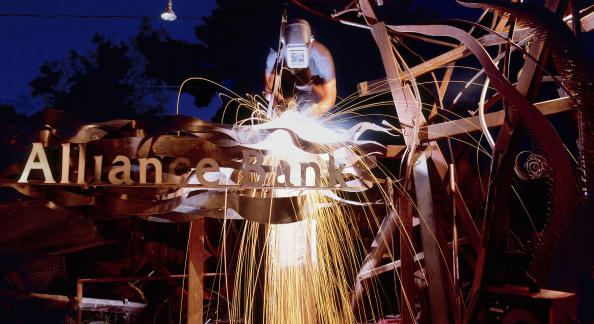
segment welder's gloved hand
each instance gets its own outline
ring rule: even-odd
[[[297,103],[294,98],[291,98],[290,100],[286,102],[286,106],[287,110],[297,110]]]
[[[262,95],[264,99],[268,102],[270,102],[271,101],[273,96],[272,97],[272,93],[269,93],[265,91],[262,91]]]
[[[274,97],[275,103],[275,104],[279,104],[283,103],[284,99],[284,98],[281,93],[277,91],[274,95],[271,93],[264,91],[262,93],[264,99],[268,102],[270,102]]]

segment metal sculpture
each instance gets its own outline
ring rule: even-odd
[[[21,160],[4,171],[2,185],[12,187],[24,195],[42,200],[53,210],[74,214],[87,207],[95,215],[109,214],[136,215],[155,222],[189,222],[203,218],[244,219],[254,226],[235,238],[241,241],[240,254],[251,262],[237,261],[233,290],[225,280],[226,316],[232,321],[357,321],[377,320],[392,312],[393,300],[398,298],[397,312],[404,324],[420,321],[465,323],[492,320],[486,309],[492,294],[500,294],[498,286],[514,283],[516,295],[535,293],[546,284],[563,229],[579,205],[593,190],[594,154],[594,85],[591,58],[582,52],[575,36],[593,29],[592,6],[580,12],[556,0],[546,1],[546,7],[531,4],[458,1],[463,6],[485,9],[479,22],[446,24],[432,25],[387,25],[377,19],[369,0],[357,0],[328,19],[368,30],[379,49],[387,79],[360,83],[359,97],[390,94],[393,118],[384,120],[382,126],[364,122],[342,131],[332,130],[332,117],[317,122],[288,112],[270,121],[260,101],[234,98],[254,110],[252,118],[233,125],[215,124],[177,115],[156,121],[119,120],[86,125],[56,110],[47,110],[32,118],[27,135],[14,148],[27,153],[31,142],[41,143],[50,161],[63,161],[51,168],[47,162],[32,179],[49,178],[48,174],[61,174],[61,184],[31,182],[26,167],[40,158],[39,149],[29,164]],[[278,249],[257,258],[255,252],[278,248],[283,224],[308,221],[302,240],[315,242],[305,247],[305,263],[290,269],[283,268]],[[528,183],[537,183],[548,204],[543,217],[530,220],[532,228],[526,231],[512,224],[519,215],[509,208],[518,201],[528,211],[518,190]],[[412,67],[404,58],[403,38],[453,49]],[[575,110],[578,119],[569,125],[577,128],[577,148],[567,148],[568,134],[560,134],[546,117]],[[461,90],[451,89],[460,60],[470,56],[477,60],[478,71]],[[468,116],[447,121],[447,116],[466,114],[453,105],[472,86],[482,90]],[[361,134],[374,132],[403,137],[401,146],[362,140]],[[559,93],[537,103],[540,83],[553,81]],[[513,244],[518,246],[526,265],[518,266],[519,275],[510,273],[516,263],[509,262]],[[366,241],[361,233],[375,231],[364,249],[356,245]],[[159,173],[147,180],[148,159]],[[555,74],[545,70],[548,57],[553,58]],[[303,299],[303,303],[289,310],[286,302]],[[472,154],[476,150],[477,171],[469,166]],[[349,21],[342,16],[355,11],[359,19]],[[128,178],[114,177],[123,165]],[[329,233],[315,237],[312,226]],[[393,291],[376,292],[395,282]],[[280,282],[290,286],[286,292],[278,288]],[[300,7],[311,10],[304,2],[293,0]],[[252,304],[258,293],[263,305]],[[262,307],[264,315],[248,308]],[[311,259],[317,259],[322,265],[311,266]],[[191,285],[203,289],[192,276]],[[227,272],[225,252],[220,257]],[[531,316],[518,311],[510,316]],[[138,170],[129,162],[139,160]],[[391,272],[393,281],[382,277]],[[479,169],[488,165],[488,173]]]

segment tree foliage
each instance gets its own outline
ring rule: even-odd
[[[143,22],[137,35],[125,42],[116,42],[97,33],[93,39],[94,49],[83,53],[72,50],[67,58],[45,62],[40,69],[40,75],[31,81],[32,95],[42,97],[46,106],[61,109],[85,120],[103,120],[117,118],[131,118],[162,113],[165,105],[171,98],[172,93],[188,74],[197,73],[208,74],[201,58],[204,47],[173,39],[162,30],[154,30],[148,22]],[[193,88],[187,88],[198,98],[208,98],[204,101],[197,100],[195,105],[200,106],[208,103],[213,91],[204,95]]]

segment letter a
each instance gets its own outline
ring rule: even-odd
[[[21,183],[27,183],[29,175],[31,170],[36,169],[42,170],[45,178],[44,183],[56,183],[52,175],[49,165],[42,143],[33,143],[33,147],[31,152],[29,156],[22,174],[18,182]]]
[[[108,179],[111,184],[119,185],[124,184],[129,185],[134,184],[130,177],[131,167],[130,159],[128,157],[121,155],[117,155],[114,159],[112,163],[113,168],[109,171],[108,175]],[[114,164],[121,162],[123,165],[116,166]],[[122,174],[121,178],[116,176],[121,173]]]

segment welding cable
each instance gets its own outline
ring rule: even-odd
[[[273,81],[273,85],[271,90],[270,97],[267,109],[266,115],[268,119],[271,119],[275,102],[275,93],[279,90],[282,76],[282,67],[284,63],[284,57],[281,52],[283,45],[282,41],[284,28],[287,22],[287,1],[283,1],[283,10],[281,14],[281,20],[279,34],[279,40],[277,46],[277,54],[273,70],[274,72]]]

